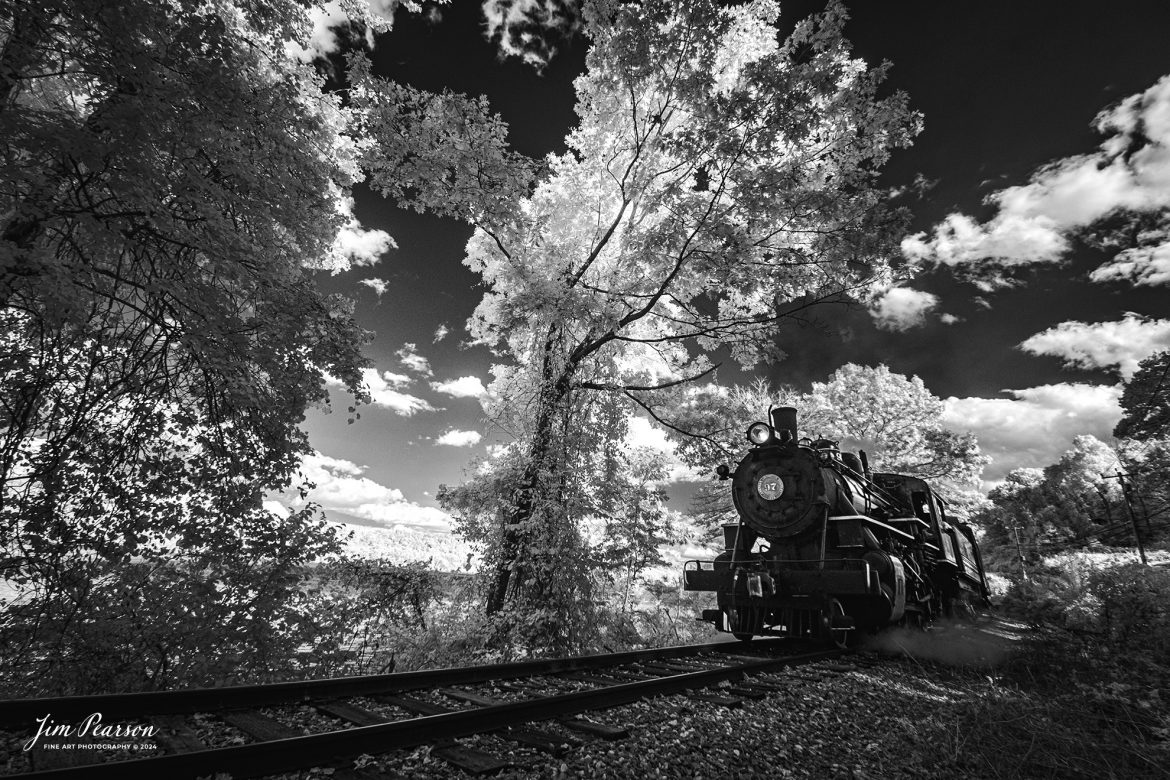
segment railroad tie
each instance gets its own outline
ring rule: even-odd
[[[731,708],[740,708],[743,704],[743,700],[735,697],[715,694],[691,693],[688,698]]]
[[[483,774],[498,771],[511,765],[508,761],[483,751],[458,745],[454,740],[444,740],[433,744],[431,754],[472,774]],[[372,697],[377,701],[395,706],[412,713],[426,716],[451,713],[456,710],[405,696],[379,695]]]
[[[569,729],[601,738],[605,740],[618,740],[627,738],[630,734],[626,728],[596,722],[581,718],[570,718],[559,721],[563,726]]]
[[[226,713],[219,715],[222,721],[259,741],[265,742],[304,736],[301,732],[269,717],[255,712],[242,711]]]
[[[498,706],[506,702],[486,697],[461,689],[441,688],[438,692],[451,698],[473,704],[482,707],[487,707]]]
[[[746,687],[756,690],[761,690],[769,692],[780,692],[785,693],[792,692],[793,688],[791,684],[787,684],[753,679],[749,678],[745,683]]]
[[[759,689],[754,686],[750,685],[735,686],[725,689],[726,691],[742,698],[753,700],[759,700],[766,697],[767,691]]]
[[[588,674],[583,672],[575,672],[561,675],[564,678],[600,686],[610,686],[620,684],[626,680],[602,677]]]
[[[453,709],[434,704],[406,696],[384,695],[374,695],[373,700],[392,705],[411,713],[426,716],[451,713]]]
[[[533,747],[544,752],[559,756],[564,752],[566,744],[580,744],[577,740],[563,738],[549,732],[528,728],[513,727],[503,730],[500,736],[508,740]],[[455,711],[438,705],[432,705],[405,697],[391,697],[387,696],[378,698],[406,709],[424,714],[438,714]],[[449,697],[486,707],[498,705],[502,702],[458,689],[440,689],[440,692]],[[480,771],[494,771],[489,768]],[[436,750],[435,755],[443,755]]]
[[[375,725],[392,722],[390,719],[359,707],[339,702],[316,703],[315,708],[323,714],[331,716],[357,726],[364,726]]]
[[[162,715],[153,718],[153,724],[159,729],[154,738],[162,750],[169,753],[185,753],[199,751],[207,748],[183,717],[178,715]]]

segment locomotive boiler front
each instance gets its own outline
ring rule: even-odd
[[[824,522],[827,512],[853,512],[849,485],[835,472],[825,469],[821,461],[823,455],[808,447],[798,445],[796,438],[796,411],[792,406],[772,409],[772,424],[770,432],[764,424],[750,434],[758,437],[757,445],[739,463],[732,480],[732,495],[734,506],[745,524],[765,538],[774,540],[798,537],[816,529]]]
[[[752,450],[740,462],[733,477],[732,486],[733,503],[744,523],[765,538],[776,539],[800,536],[823,521],[826,507],[831,503],[828,494],[834,487],[831,481],[826,480],[814,453],[790,441]]]

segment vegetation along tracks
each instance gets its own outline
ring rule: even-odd
[[[759,684],[722,689],[719,696],[700,692],[703,688],[751,675],[840,656],[841,650],[798,652],[809,648],[789,640],[766,640],[748,644],[726,642],[497,665],[220,688],[0,702],[0,728],[34,735],[37,721],[50,713],[54,723],[76,723],[98,711],[104,722],[148,722],[157,728],[158,754],[144,758],[37,770],[13,777],[36,778],[181,778],[227,773],[236,778],[262,776],[316,766],[343,767],[359,756],[430,744],[440,757],[472,773],[505,767],[506,763],[489,754],[457,746],[454,738],[493,732],[508,740],[556,754],[569,739],[524,725],[554,719],[561,728],[601,738],[622,738],[624,729],[574,717],[580,713],[616,707],[650,697],[690,691],[692,697],[720,706],[763,696],[768,686]],[[183,718],[208,713],[254,740],[249,743],[207,748]],[[310,707],[333,722],[330,729],[307,735],[258,710],[265,707]],[[488,696],[453,686],[491,685],[508,693]],[[333,778],[363,777],[362,771],[339,767]],[[451,709],[433,699],[476,705],[471,709]],[[386,709],[407,713],[405,718],[391,716]]]

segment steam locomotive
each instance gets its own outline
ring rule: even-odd
[[[786,406],[770,410],[770,423],[754,422],[746,433],[752,446],[732,474],[725,464],[716,469],[720,479],[731,479],[732,497],[740,520],[723,527],[725,550],[712,561],[687,561],[684,565],[684,589],[717,593],[717,608],[704,610],[700,619],[743,640],[762,635],[824,638],[843,648],[856,642],[862,633],[893,624],[925,625],[939,616],[949,616],[989,604],[984,567],[972,528],[948,515],[945,503],[922,478],[888,473],[871,473],[865,453],[842,452],[831,440],[797,439],[797,409]]]

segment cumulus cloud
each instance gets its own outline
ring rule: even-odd
[[[396,352],[396,354],[401,364],[405,366],[410,370],[423,376],[430,377],[432,373],[429,362],[427,358],[418,353],[416,344],[412,343],[404,343],[403,347]]]
[[[478,377],[470,376],[465,376],[457,379],[441,382],[431,382],[431,388],[438,392],[460,398],[480,398],[487,394],[486,388]]]
[[[1062,358],[1066,366],[1090,369],[1116,369],[1125,380],[1132,376],[1141,360],[1157,352],[1170,349],[1170,320],[1152,320],[1128,312],[1122,320],[1097,323],[1066,321],[1033,336],[1020,343],[1019,348],[1036,355],[1050,355]]]
[[[1090,276],[1091,280],[1098,282],[1117,281],[1129,281],[1138,286],[1152,286],[1170,284],[1170,232],[1163,243],[1126,249],[1092,272]]]
[[[1010,470],[1021,467],[1042,467],[1055,462],[1070,447],[1075,436],[1087,433],[1107,442],[1121,416],[1119,402],[1121,387],[1076,383],[1060,383],[1018,390],[1005,390],[1012,398],[946,398],[942,421],[947,428],[958,431],[970,431],[976,435],[982,452],[993,459],[982,475],[986,484],[1002,480]]]
[[[375,292],[376,296],[380,299],[388,287],[388,283],[384,280],[377,278],[368,278],[357,281],[360,284],[369,287]]]
[[[450,328],[444,323],[439,325],[434,334],[433,343],[437,343],[443,340],[450,332]]]
[[[365,44],[372,49],[375,44],[375,33],[390,30],[395,13],[401,0],[368,0],[366,4],[345,3],[340,0],[331,0],[320,7],[311,5],[305,10],[310,24],[309,38],[303,46],[293,41],[286,42],[285,50],[289,57],[308,63],[335,53],[342,47],[337,30],[351,30],[351,24],[357,22],[364,30]],[[407,2],[406,7],[416,11],[415,4]],[[350,18],[349,11],[356,11],[356,18]]]
[[[369,391],[374,405],[389,409],[399,415],[409,417],[419,412],[440,411],[423,399],[401,391],[413,382],[409,376],[388,371],[380,372],[372,368],[366,368],[361,370],[363,382]],[[344,385],[340,380],[326,373],[325,377],[327,386],[340,388]]]
[[[951,214],[929,234],[923,232],[903,239],[902,252],[912,260],[954,266],[969,266],[993,260],[992,266],[1008,267],[1059,261],[1069,247],[1069,234],[1117,211],[1157,213],[1170,207],[1170,76],[1165,76],[1143,93],[1131,96],[1097,116],[1093,124],[1107,138],[1095,152],[1061,159],[1037,169],[1027,184],[1005,188],[988,196],[987,202],[998,210],[991,220],[981,224],[965,214]],[[1124,252],[1093,275],[1095,282],[1127,277],[1148,284],[1170,282],[1165,252]]]
[[[481,441],[482,435],[476,431],[452,429],[441,435],[435,442],[437,445],[441,445],[457,447],[468,447],[473,446]]]
[[[348,460],[331,457],[315,451],[303,459],[301,470],[303,477],[316,485],[307,495],[307,500],[320,504],[328,516],[331,511],[385,526],[409,526],[431,530],[450,531],[452,519],[439,509],[419,505],[407,500],[401,491],[384,486],[364,475],[366,468]]]
[[[349,24],[349,19],[339,0],[333,0],[321,6],[308,8],[307,13],[310,23],[309,37],[303,46],[291,40],[285,47],[289,56],[306,63],[318,58],[323,58],[339,49],[339,41],[334,29]]]
[[[939,298],[933,294],[908,288],[893,287],[875,299],[869,307],[870,312],[879,328],[895,331],[901,331],[924,324],[926,315],[938,305]]]
[[[412,382],[408,376],[387,371],[380,373],[374,369],[367,368],[362,370],[363,379],[370,392],[372,403],[378,406],[389,409],[399,415],[409,417],[419,412],[436,411],[435,407],[423,399],[401,391]]]
[[[543,67],[556,55],[556,41],[572,35],[579,27],[579,0],[483,0],[482,9],[486,24],[486,37],[496,43],[502,57],[514,56],[537,68]]]
[[[336,274],[358,266],[370,266],[376,264],[385,252],[398,247],[388,233],[379,229],[369,230],[363,228],[353,212],[354,202],[352,196],[345,194],[339,190],[334,193],[336,210],[345,220],[335,239],[328,256],[323,263],[324,268]]]

